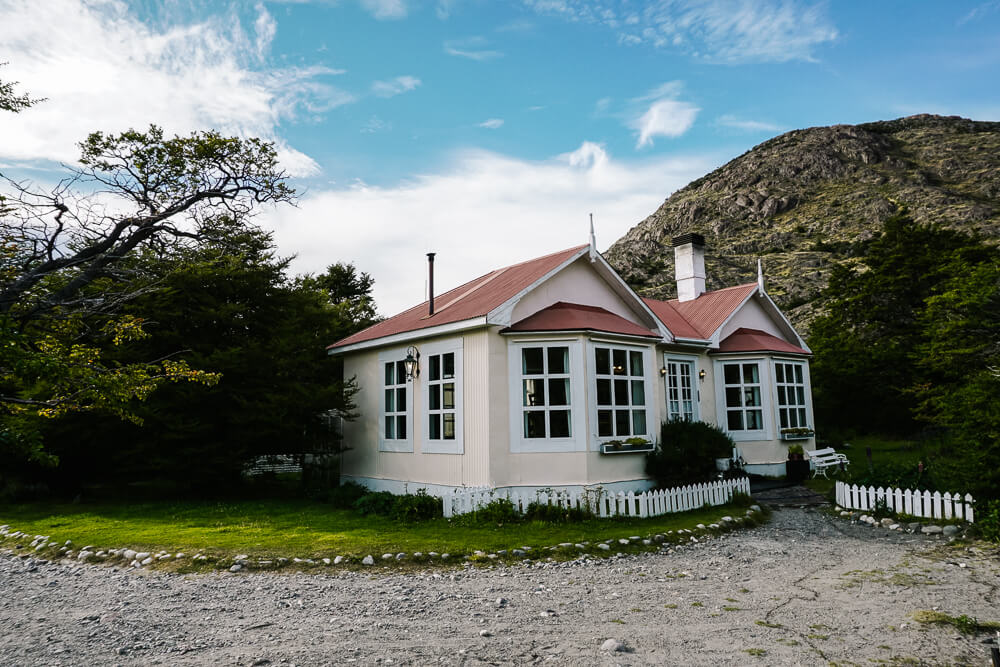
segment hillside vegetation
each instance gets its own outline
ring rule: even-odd
[[[674,298],[672,236],[694,231],[706,236],[709,290],[755,279],[757,257],[764,260],[768,291],[804,334],[815,317],[826,305],[821,293],[834,266],[857,264],[863,243],[882,231],[884,222],[904,207],[915,223],[935,223],[958,230],[980,233],[991,244],[1000,239],[1000,123],[927,115],[920,115],[889,121],[804,129],[788,132],[763,143],[670,196],[654,213],[637,225],[609,249],[605,256],[644,297]]]

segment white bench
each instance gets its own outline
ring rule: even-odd
[[[805,451],[814,466],[813,477],[821,474],[827,479],[827,469],[841,467],[846,467],[850,462],[846,455],[837,452],[832,448],[827,448],[811,451]]]

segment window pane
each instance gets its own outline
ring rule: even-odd
[[[396,397],[395,401],[396,406],[395,411],[400,412],[406,411],[407,407],[406,394],[406,387],[396,388]]]
[[[758,367],[757,364],[743,364],[743,374],[744,382],[754,384],[759,383]]]
[[[405,365],[403,361],[396,361],[395,384],[402,384],[406,382],[406,370]]]
[[[442,386],[442,408],[446,410],[453,410],[455,407],[455,383],[444,383]]]
[[[612,410],[598,410],[598,435],[601,437],[608,437],[613,436]]]
[[[630,373],[632,376],[641,377],[643,376],[643,356],[641,352],[635,351],[629,351],[630,365]]]
[[[525,432],[524,434],[526,438],[544,438],[546,433],[545,428],[545,411],[529,411],[524,413],[524,426]]]
[[[395,384],[394,377],[395,362],[389,362],[385,364],[385,385],[388,386]]]
[[[554,438],[565,437],[570,437],[570,411],[566,410],[554,410],[550,412],[550,437]]]
[[[610,350],[606,348],[595,348],[595,357],[596,373],[602,375],[608,375],[611,373],[610,368]]]
[[[385,419],[385,437],[388,441],[388,439],[395,439],[395,417],[387,416]]]
[[[804,394],[804,387],[796,387],[797,405],[805,405]]]
[[[455,353],[448,353],[443,356],[443,363],[442,378],[453,378],[455,375]]]
[[[625,406],[629,405],[628,388],[628,380],[614,380],[615,405],[620,405]]]
[[[545,399],[544,380],[538,379],[528,379],[523,380],[524,390],[524,400],[523,404],[526,406],[540,406],[545,405]]]
[[[396,419],[396,433],[397,439],[407,439],[407,433],[406,420],[405,416],[397,416]]]
[[[562,406],[569,405],[569,379],[549,379],[549,398],[548,405],[557,406]]]
[[[806,412],[805,408],[799,408],[797,411],[799,415],[799,424],[803,427],[807,425],[806,418]]]
[[[786,399],[785,388],[784,386],[777,386],[778,405],[787,405]]]
[[[528,375],[538,375],[543,374],[544,370],[543,363],[543,348],[524,348],[522,351],[522,366],[523,374]]]
[[[758,430],[763,429],[762,415],[762,411],[758,410],[748,410],[746,413],[747,430]]]
[[[430,410],[441,410],[441,397],[440,393],[441,387],[439,384],[433,384],[428,387],[429,404],[428,406]]]
[[[740,372],[739,365],[735,364],[726,364],[724,367],[724,372],[725,384],[740,384]]]
[[[613,360],[613,371],[615,375],[625,375],[627,366],[627,355],[625,350],[617,349],[612,350]]]
[[[447,413],[442,415],[443,423],[443,438],[447,440],[455,440],[455,417],[454,413]]]
[[[797,419],[797,411],[794,409],[788,409],[788,426],[794,428],[800,426]]]
[[[433,440],[437,440],[441,438],[440,423],[441,416],[438,414],[431,414],[429,417],[429,439]]]
[[[553,374],[564,374],[569,373],[568,364],[568,347],[552,347],[547,349],[548,357],[548,373]]]
[[[728,430],[732,431],[743,430],[743,426],[742,411],[730,411],[727,413],[728,425]]]
[[[646,435],[646,414],[645,410],[632,410],[633,425],[632,432],[635,435]]]
[[[729,387],[725,389],[726,401],[726,407],[742,407],[741,396],[741,390],[737,387]]]
[[[597,379],[597,401],[598,405],[612,405],[612,397],[611,380],[605,379]]]
[[[761,405],[760,398],[761,396],[759,387],[744,387],[744,406],[752,406],[756,407]]]
[[[615,410],[615,431],[617,436],[625,436],[630,434],[630,410]]]
[[[775,369],[776,373],[776,382],[784,382],[784,364],[777,364]]]
[[[804,382],[803,377],[803,373],[802,366],[796,364],[795,369],[795,383],[801,384]]]
[[[394,399],[395,395],[395,390],[391,389],[387,389],[385,392],[385,412],[395,412],[395,403]]]
[[[632,405],[645,405],[644,380],[631,380],[632,396],[631,395]]]
[[[440,372],[441,368],[440,359],[440,355],[434,355],[429,357],[428,381],[436,381],[440,379]]]

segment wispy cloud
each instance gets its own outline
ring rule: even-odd
[[[680,81],[671,81],[660,85],[652,89],[645,94],[631,101],[636,110],[626,115],[626,124],[638,134],[636,149],[653,145],[653,137],[662,136],[672,138],[681,136],[691,128],[700,110],[690,103],[676,99],[681,92],[683,85]]]
[[[173,133],[186,133],[197,129],[214,128],[227,133],[275,140],[283,164],[292,174],[305,175],[319,171],[313,159],[279,140],[278,123],[305,115],[319,114],[355,100],[354,95],[331,84],[329,79],[342,71],[320,66],[285,68],[261,72],[250,66],[266,56],[278,27],[269,13],[260,5],[249,32],[230,14],[204,18],[198,23],[167,21],[154,27],[137,19],[124,3],[110,2],[3,0],[3,29],[0,33],[0,52],[10,63],[8,77],[25,82],[32,95],[49,99],[26,113],[6,117],[0,125],[0,157],[16,160],[47,160],[73,162],[79,155],[75,144],[93,130],[115,132],[156,123]]]
[[[748,132],[777,132],[782,130],[782,127],[776,124],[768,122],[746,119],[731,115],[722,115],[716,119],[716,125],[737,130]]]
[[[421,85],[421,80],[413,76],[406,75],[385,81],[375,81],[372,85],[372,92],[379,97],[390,97],[411,91]]]
[[[957,24],[960,26],[972,21],[978,20],[994,12],[1000,11],[1000,0],[990,0],[990,1],[982,3],[972,9],[958,19]]]
[[[378,20],[388,20],[405,18],[408,13],[408,8],[405,0],[361,0],[361,6]]]
[[[449,55],[471,59],[477,61],[482,61],[491,60],[502,57],[504,54],[500,51],[487,48],[488,42],[484,37],[471,37],[465,39],[448,41],[444,43],[444,51]]]
[[[807,5],[788,0],[654,0],[643,4],[623,0],[524,0],[525,4],[539,13],[561,17],[567,20],[604,25],[616,33],[620,42],[628,44],[646,44],[687,54],[700,60],[719,63],[780,62],[815,59],[814,50],[820,45],[836,40],[838,32],[825,11],[825,4]]]
[[[504,125],[504,120],[497,118],[492,118],[478,124],[478,127],[489,129],[498,129]]]
[[[392,125],[376,116],[373,116],[361,126],[361,133],[366,134],[372,134],[385,131],[388,131],[392,129]]]
[[[486,151],[458,152],[445,167],[384,188],[362,184],[308,192],[297,206],[265,213],[259,220],[273,230],[282,251],[298,253],[292,267],[296,271],[322,271],[331,260],[331,252],[350,259],[375,278],[374,295],[382,314],[391,315],[424,300],[423,282],[412,277],[425,275],[425,251],[437,252],[435,281],[444,291],[495,268],[586,242],[589,213],[593,212],[599,243],[606,247],[655,210],[669,193],[717,166],[724,159],[722,155],[662,158],[628,162],[616,160],[600,144],[585,142],[573,151],[537,162]],[[413,236],[401,222],[419,223],[419,233]],[[329,211],[336,211],[337,225],[329,225]]]

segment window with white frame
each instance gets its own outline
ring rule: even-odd
[[[462,412],[463,352],[461,339],[428,345],[422,351],[422,402],[424,413],[423,438],[421,451],[425,453],[463,454],[463,423]]]
[[[665,381],[667,412],[667,420],[677,420],[694,421],[696,417],[696,389],[694,384],[695,364],[694,360],[667,357],[663,365],[666,370]]]
[[[402,359],[395,359],[388,355],[380,358],[383,380],[381,408],[380,437],[382,449],[386,451],[412,451],[409,418],[411,401],[410,389],[407,385],[405,366]]]
[[[527,439],[560,438],[572,438],[570,363],[569,347],[565,345],[541,345],[521,347],[523,437]]]
[[[616,347],[597,345],[593,346],[596,386],[597,422],[598,438],[643,436],[648,435],[646,407],[646,389],[644,355],[642,351]]]
[[[723,363],[724,396],[728,431],[759,431],[764,429],[760,367],[759,362],[753,361]]]
[[[806,391],[804,373],[804,364],[792,362],[775,361],[775,379],[780,428],[803,428],[808,427],[806,405]]]

